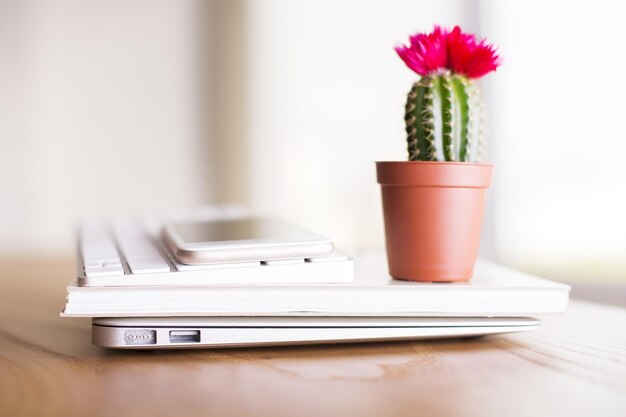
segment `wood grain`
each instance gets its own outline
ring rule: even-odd
[[[541,329],[528,333],[461,341],[382,343],[361,345],[185,351],[133,352],[108,351],[91,345],[89,319],[60,319],[58,314],[63,305],[66,285],[74,273],[73,260],[12,261],[1,261],[0,294],[0,416],[243,416],[247,415],[288,416],[354,415],[361,416],[529,416],[553,415],[584,416],[596,415],[626,416],[626,309],[573,301],[566,315],[546,318]]]

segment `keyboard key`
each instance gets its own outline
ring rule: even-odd
[[[121,263],[119,259],[104,259],[106,260],[90,261],[86,261],[84,262],[84,266],[85,268],[90,267],[112,267],[117,266],[122,267]]]
[[[165,260],[154,243],[144,230],[142,230],[135,222],[119,221],[114,224],[113,228],[116,234],[118,244],[132,274],[144,274],[166,272],[171,272],[170,264]]]
[[[104,223],[91,222],[83,224],[80,230],[80,252],[83,263],[84,270],[87,277],[124,275],[124,271],[121,260],[114,241]]]
[[[138,257],[127,257],[127,261],[130,269],[133,274],[151,273],[166,272],[170,272],[170,268],[169,264],[159,257],[155,257],[149,256],[147,257],[143,256]]]
[[[115,266],[93,267],[85,267],[85,276],[88,277],[111,276],[119,275],[123,275],[124,271],[121,265],[119,266]]]

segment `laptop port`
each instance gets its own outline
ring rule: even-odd
[[[184,343],[200,343],[200,330],[171,330],[169,333],[169,339],[170,343],[175,343],[179,344]]]
[[[127,345],[139,345],[156,344],[156,330],[132,329],[134,330],[126,330],[124,334],[124,343]]]

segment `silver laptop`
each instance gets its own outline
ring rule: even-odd
[[[472,337],[495,334],[533,330],[539,326],[539,321],[532,318],[466,318],[356,317],[162,317],[137,318],[123,317],[119,318],[94,318],[92,322],[92,342],[98,346],[121,349],[164,349],[209,348],[337,343],[391,341],[461,337]]]

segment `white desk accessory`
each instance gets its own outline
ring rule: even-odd
[[[354,277],[354,261],[339,253],[309,258],[253,261],[196,265],[187,265],[179,263],[161,242],[158,236],[158,226],[152,225],[152,229],[140,221],[120,220],[111,222],[107,221],[91,221],[83,223],[79,230],[79,243],[77,271],[77,285],[89,287],[162,286],[183,286],[260,284],[271,284],[344,283],[352,281]]]

